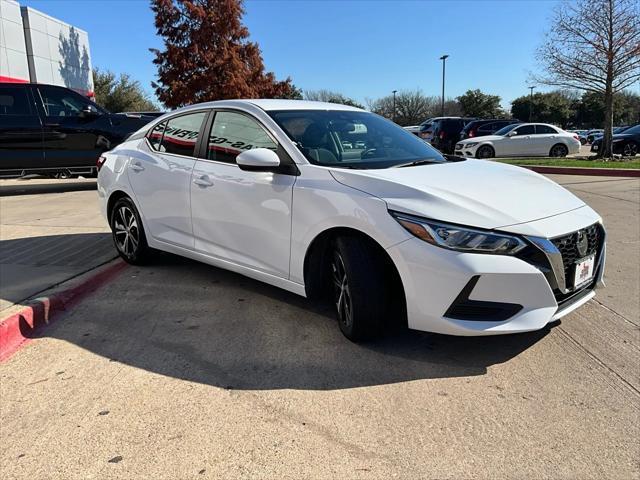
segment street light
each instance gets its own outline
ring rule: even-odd
[[[529,112],[529,121],[531,124],[532,120],[532,101],[533,89],[537,88],[534,86],[528,86],[528,87],[530,90]]]
[[[392,92],[393,94],[393,108],[392,119],[395,124],[396,118],[396,96],[397,90],[393,90]]]
[[[445,65],[446,59],[450,56],[448,55],[444,55],[439,59],[443,61],[442,66],[442,90],[441,111],[441,116],[444,116],[445,91]]]

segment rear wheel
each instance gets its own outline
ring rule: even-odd
[[[495,152],[493,148],[491,146],[487,145],[482,145],[484,146],[479,147],[477,151],[476,152],[476,158],[481,159],[485,159],[492,158],[495,156]]]
[[[333,301],[340,328],[343,334],[352,341],[362,341],[376,336],[381,333],[389,305],[389,293],[385,286],[384,265],[371,245],[362,239],[357,237],[346,236],[336,239],[330,259],[330,270],[333,289]]]
[[[627,142],[623,147],[623,153],[622,151],[623,156],[632,157],[636,156],[638,153],[639,149],[637,144],[633,142]]]
[[[127,197],[123,197],[116,201],[111,213],[110,224],[112,232],[114,243],[119,254],[123,259],[129,263],[138,265],[145,263],[149,256],[150,250],[147,243],[145,234],[139,214],[131,199]]]
[[[568,154],[568,149],[566,145],[562,144],[555,144],[551,149],[549,155],[551,157],[566,157]]]

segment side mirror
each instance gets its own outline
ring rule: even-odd
[[[274,151],[264,148],[257,148],[241,152],[236,158],[236,162],[240,169],[247,171],[262,172],[268,172],[276,170],[280,167],[280,160],[278,156]]]
[[[507,133],[507,137],[511,137],[515,136],[517,132],[514,130],[512,130]]]
[[[94,118],[99,116],[102,114],[90,105],[86,105],[81,111],[79,115],[82,118]]]

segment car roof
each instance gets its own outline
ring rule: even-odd
[[[351,106],[335,103],[301,100],[279,99],[235,99],[233,100],[223,100],[199,103],[184,107],[185,109],[198,108],[220,108],[238,106],[242,105],[247,106],[253,105],[265,111],[300,110],[325,110],[358,111],[363,113],[364,110]]]

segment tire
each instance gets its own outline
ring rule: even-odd
[[[332,298],[340,329],[349,340],[356,342],[377,337],[382,331],[390,300],[389,289],[385,287],[384,265],[378,254],[366,240],[353,236],[344,236],[336,239],[329,260],[329,272],[333,289]]]
[[[566,145],[562,144],[556,144],[550,149],[549,156],[554,158],[558,158],[565,157],[569,154],[568,149]]]
[[[136,265],[142,265],[149,259],[151,250],[148,246],[144,230],[140,216],[132,200],[128,197],[122,197],[116,201],[111,213],[110,222],[114,244],[119,254],[126,262]]]
[[[580,138],[580,140],[579,140],[582,146],[586,145],[587,144],[587,140],[584,138]]]
[[[638,154],[639,150],[638,144],[637,144],[633,142],[627,142],[623,147],[622,151],[622,155],[626,157],[634,157]]]
[[[484,146],[480,146],[476,152],[476,158],[481,159],[485,159],[492,158],[496,155],[495,154],[494,148],[488,145],[482,145]]]

